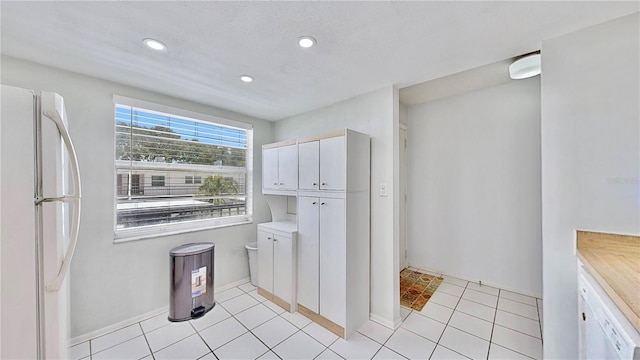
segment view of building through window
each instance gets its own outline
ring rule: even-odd
[[[246,158],[249,147],[246,130],[123,105],[115,105],[116,222],[116,229],[234,216],[246,214],[246,183],[247,175]]]

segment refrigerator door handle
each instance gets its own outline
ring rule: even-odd
[[[58,111],[45,111],[43,114],[54,122],[62,138],[70,158],[71,171],[74,187],[74,191],[70,194],[56,198],[52,198],[36,199],[36,204],[52,201],[58,201],[69,202],[74,205],[74,215],[71,226],[69,244],[60,268],[56,277],[53,282],[46,286],[46,291],[55,292],[60,288],[68,270],[75,251],[76,244],[77,244],[81,212],[81,185],[79,169],[76,151],[67,128],[62,119]]]

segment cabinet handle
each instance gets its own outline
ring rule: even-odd
[[[266,238],[269,240],[272,240],[272,238],[270,237]]]
[[[321,185],[324,186],[327,184],[324,182],[322,182]]]
[[[313,186],[317,186],[317,183],[313,182],[315,183],[312,183]]]
[[[285,184],[281,182],[280,185],[284,185]]]
[[[273,185],[278,185],[277,182],[274,182]]]
[[[316,202],[312,202],[313,205],[316,205],[318,203]]]
[[[325,205],[327,203],[323,202],[319,205]]]
[[[278,241],[274,236],[273,241],[275,241],[273,242]]]

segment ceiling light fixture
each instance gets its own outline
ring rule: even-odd
[[[514,61],[509,67],[509,74],[511,79],[524,79],[532,77],[541,74],[541,56],[539,52],[523,56]]]
[[[167,50],[167,46],[161,42],[157,40],[149,38],[142,39],[144,44],[151,49],[158,51],[163,51]]]
[[[305,48],[309,48],[315,45],[316,44],[316,40],[313,37],[309,36],[303,36],[301,37],[300,37],[298,42],[301,47]]]
[[[241,81],[248,83],[252,82],[255,79],[252,76],[248,75],[241,75],[240,78]]]

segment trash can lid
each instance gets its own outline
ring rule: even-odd
[[[191,243],[189,244],[185,244],[172,249],[171,248],[170,255],[175,256],[182,256],[193,255],[205,252],[210,250],[214,248],[215,244],[213,243]]]
[[[249,250],[257,250],[258,246],[257,248],[257,242],[250,242],[252,243],[247,243],[245,246],[246,249]]]

